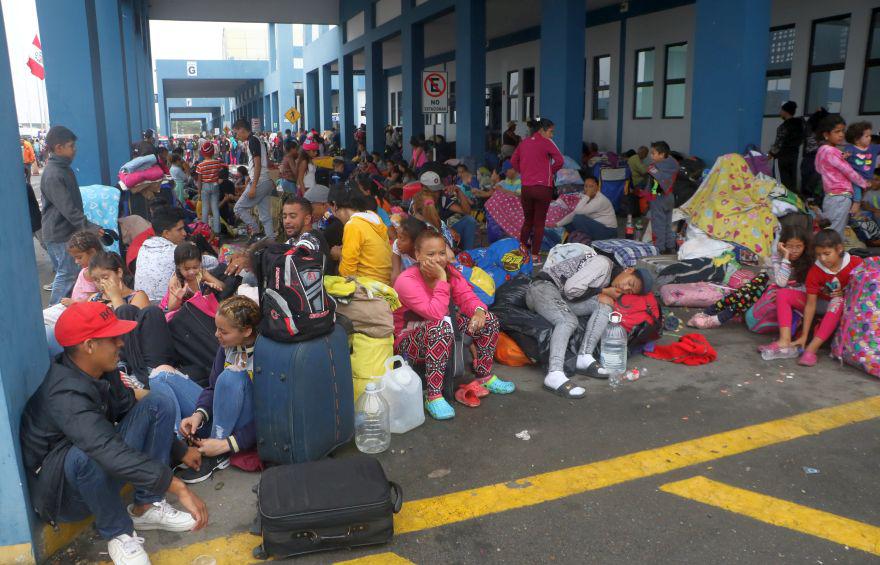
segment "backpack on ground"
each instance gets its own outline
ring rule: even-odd
[[[323,286],[324,256],[320,249],[310,249],[302,245],[292,246],[278,243],[269,245],[256,253],[254,263],[261,299],[262,319],[260,323],[260,334],[272,340],[283,342],[299,342],[326,335],[334,330],[335,303],[327,294]]]
[[[779,326],[777,315],[776,300],[776,296],[780,289],[776,284],[770,284],[758,300],[745,312],[744,319],[747,326],[750,331],[761,334],[772,334],[778,332]],[[791,335],[794,336],[800,321],[801,316],[800,312],[793,311],[793,324]]]
[[[701,183],[703,172],[705,168],[705,162],[697,157],[689,157],[679,160],[679,171],[673,184],[673,193],[675,206],[680,206],[689,200],[695,194]]]
[[[848,364],[861,369],[871,375],[880,378],[880,257],[868,257],[863,264],[853,270],[845,294],[845,303],[841,323],[832,343],[832,355]]]
[[[627,332],[629,347],[640,346],[657,340],[661,337],[663,326],[663,316],[661,308],[653,294],[643,295],[622,295],[617,301],[614,309],[623,316],[621,324]]]

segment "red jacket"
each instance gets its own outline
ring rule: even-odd
[[[546,138],[538,132],[522,141],[517,147],[513,154],[511,161],[512,167],[520,173],[522,186],[541,186],[552,187],[554,174],[563,167],[564,159],[555,143],[550,139]]]

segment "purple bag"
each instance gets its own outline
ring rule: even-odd
[[[751,172],[755,175],[762,173],[773,178],[773,172],[771,160],[766,154],[762,153],[758,147],[753,144],[749,144],[743,153],[744,159],[749,166]]]

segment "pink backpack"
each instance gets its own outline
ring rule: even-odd
[[[667,306],[704,308],[713,304],[724,297],[725,293],[721,286],[706,282],[693,282],[695,283],[667,284],[661,287],[660,292],[663,303]]]
[[[744,318],[747,326],[750,331],[761,334],[772,334],[778,332],[779,326],[777,315],[776,302],[776,295],[780,288],[775,284],[771,283],[762,295],[746,312]],[[801,316],[801,312],[793,311],[793,320],[792,335],[796,335],[796,330],[799,324]]]
[[[876,377],[880,377],[880,257],[865,258],[864,263],[853,270],[845,294],[845,304],[840,326],[832,342],[832,355],[837,358]]]

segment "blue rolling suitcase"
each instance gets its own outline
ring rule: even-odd
[[[320,459],[338,447],[350,441],[354,434],[354,411],[352,374],[347,336],[343,328],[337,324],[332,333],[307,341],[292,343],[282,343],[260,336],[256,342],[254,356],[254,402],[258,453],[261,460],[276,463],[298,463]]]

